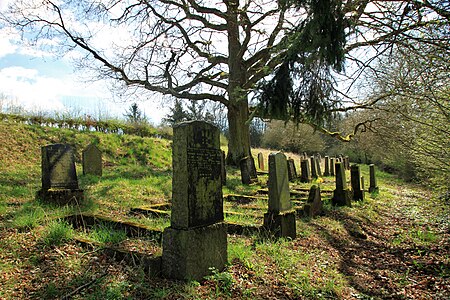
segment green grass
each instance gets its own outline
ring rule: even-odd
[[[46,246],[58,246],[68,241],[73,237],[74,231],[71,225],[66,222],[62,221],[52,221],[47,225],[47,229],[42,239],[43,244]]]
[[[96,223],[88,232],[87,231],[86,237],[97,242],[104,244],[118,244],[128,238],[127,237],[126,232],[122,230],[118,230],[106,225],[102,224],[97,225]]]

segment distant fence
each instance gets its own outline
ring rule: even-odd
[[[0,113],[0,121],[7,122],[12,122],[45,127],[62,128],[71,129],[81,131],[91,131],[115,134],[124,134],[137,135],[143,137],[147,137],[172,139],[172,134],[170,133],[158,131],[157,129],[149,125],[140,123],[134,124],[126,123],[115,120],[98,121],[88,116],[78,119],[66,119],[62,120],[41,116],[28,116],[13,114],[8,114]]]

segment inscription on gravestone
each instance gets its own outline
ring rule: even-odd
[[[62,144],[52,144],[41,148],[42,154],[42,190],[55,189],[78,189],[78,184],[75,166],[74,155],[70,145]]]
[[[185,123],[174,127],[173,170],[173,192],[171,225],[175,228],[188,228],[207,225],[223,220],[222,177],[222,153],[219,147],[219,133],[211,128],[211,124],[194,122],[192,123]]]

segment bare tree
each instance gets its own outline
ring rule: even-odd
[[[253,92],[261,80],[272,74],[274,70],[289,70],[290,62],[306,66],[303,72],[297,72],[297,80],[304,90],[294,95],[288,90],[273,89],[293,99],[291,107],[284,102],[270,106],[297,112],[296,120],[311,124],[324,131],[323,122],[317,122],[331,112],[342,110],[342,101],[329,96],[337,93],[329,78],[330,68],[342,70],[342,53],[350,54],[349,58],[365,68],[369,63],[351,55],[356,48],[371,47],[375,56],[389,48],[390,44],[401,43],[404,39],[417,36],[414,32],[419,29],[448,19],[448,10],[432,1],[400,1],[330,0],[308,1],[234,0],[211,1],[202,0],[16,0],[0,17],[4,23],[23,32],[23,36],[45,47],[57,43],[57,50],[64,52],[76,48],[82,49],[86,55],[76,61],[83,66],[94,69],[99,78],[109,78],[121,83],[123,89],[129,91],[144,90],[183,99],[194,100],[210,100],[225,106],[227,110],[229,141],[227,162],[236,165],[241,158],[250,154],[249,122],[253,116],[249,111],[249,94]],[[106,46],[98,41],[105,39],[105,27],[113,31],[114,37]],[[370,107],[371,101],[354,105],[358,107]],[[346,39],[351,42],[344,48]],[[437,16],[429,19],[430,13]],[[51,39],[51,43],[41,42]]]

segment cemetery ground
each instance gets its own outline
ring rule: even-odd
[[[212,275],[199,282],[195,281],[186,282],[162,279],[152,274],[152,262],[161,253],[160,232],[170,224],[171,174],[171,141],[163,139],[95,133],[0,122],[0,254],[0,299],[446,299],[450,298],[450,235],[449,200],[438,196],[426,188],[404,182],[389,174],[377,171],[379,193],[367,194],[365,202],[354,202],[352,207],[333,208],[330,204],[330,192],[334,187],[333,177],[325,177],[314,183],[321,185],[324,213],[313,219],[297,216],[297,236],[296,240],[274,239],[258,228],[263,222],[263,215],[267,210],[267,197],[259,189],[267,187],[267,175],[260,175],[257,184],[242,186],[238,169],[227,168],[227,183],[223,190],[224,195],[235,194],[255,196],[241,202],[224,197],[225,221],[231,224],[240,224],[242,231],[228,232],[228,265],[224,271],[213,270]],[[77,205],[58,206],[36,200],[35,193],[41,187],[40,146],[60,142],[73,144],[79,162],[82,149],[92,141],[96,142],[103,153],[104,167],[102,177],[83,175],[77,163],[80,188],[84,189],[85,200]],[[311,183],[291,183],[293,205],[300,208]],[[369,178],[368,166],[361,165],[363,177]],[[270,151],[255,149],[255,154],[262,151],[266,160]],[[299,168],[299,157],[290,154]],[[81,221],[74,220],[81,215]]]

